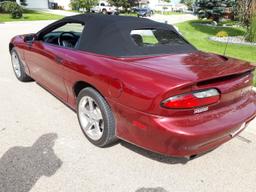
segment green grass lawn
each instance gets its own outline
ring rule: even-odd
[[[155,11],[154,13],[158,14],[169,15],[181,15],[185,13],[179,12],[167,11],[161,12],[163,11]]]
[[[19,19],[15,19],[11,18],[10,14],[6,14],[0,13],[0,22],[4,22],[21,21],[25,21],[42,20],[55,20],[63,18],[63,16],[56,15],[48,13],[41,12],[32,10],[24,10],[23,17]]]
[[[198,21],[189,21],[183,23],[177,24],[177,26],[182,34],[183,34],[185,38],[197,48],[203,51],[215,53],[223,55],[226,47],[226,43],[220,43],[208,40],[209,37],[212,36],[216,35],[216,33],[223,30],[227,32],[230,36],[244,35],[245,34],[245,30],[241,28],[232,28],[214,27],[198,25]],[[236,58],[252,62],[252,63],[256,64],[256,46],[249,46],[241,45],[229,44],[227,47],[226,51],[226,55],[230,57]],[[255,71],[254,82],[255,87],[256,85],[256,73]]]

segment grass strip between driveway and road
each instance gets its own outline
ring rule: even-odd
[[[42,11],[31,10],[25,9],[23,13],[23,14],[22,18],[18,19],[15,19],[11,18],[10,14],[6,13],[0,13],[0,22],[5,22],[22,21],[27,21],[44,20],[57,20],[63,18],[63,16],[53,14],[49,13],[41,12]]]

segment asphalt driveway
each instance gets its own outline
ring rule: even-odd
[[[0,148],[0,192],[25,192],[29,191],[36,192],[116,192],[178,192],[203,191],[212,192],[220,191],[231,192],[237,191],[256,192],[256,125],[255,121],[239,136],[215,150],[191,161],[181,159],[166,157],[146,151],[130,144],[124,142],[120,142],[109,148],[101,149],[93,146],[85,139],[81,132],[76,118],[76,114],[53,96],[34,82],[30,83],[19,83],[13,75],[8,50],[8,43],[12,36],[18,34],[35,32],[50,22],[49,21],[35,22],[26,22],[7,24],[0,24]]]

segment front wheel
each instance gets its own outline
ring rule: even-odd
[[[93,144],[99,147],[104,147],[112,143],[116,140],[115,131],[115,120],[112,112],[109,106],[106,101],[101,95],[101,94],[94,89],[90,87],[83,89],[79,94],[77,98],[77,114],[80,126],[83,132],[89,141]]]
[[[24,66],[20,59],[18,54],[15,48],[14,47],[11,51],[11,58],[13,70],[17,79],[21,81],[21,82],[25,82],[32,81],[32,79],[26,74]]]

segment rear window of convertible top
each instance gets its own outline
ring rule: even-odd
[[[155,47],[161,45],[171,45],[169,46],[178,45],[187,45],[188,43],[175,32],[170,30],[158,29],[135,29],[137,30],[132,30],[130,33],[130,35],[133,41],[137,46],[144,47]]]

